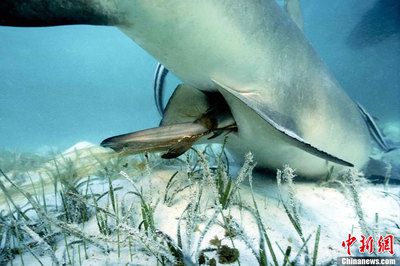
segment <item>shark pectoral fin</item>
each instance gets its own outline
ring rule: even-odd
[[[294,146],[299,148],[309,153],[322,159],[336,163],[344,166],[353,167],[354,165],[346,161],[328,153],[314,146],[307,142],[301,137],[292,129],[290,129],[278,121],[281,117],[264,106],[262,104],[257,97],[252,97],[251,95],[243,93],[233,89],[232,88],[213,79],[214,83],[219,86],[220,90],[224,90],[221,93],[226,92],[242,102],[256,113],[275,130],[280,133],[283,139],[287,142]]]
[[[101,146],[110,148],[118,152],[123,152],[128,154],[132,154],[144,152],[167,152],[162,158],[173,158],[179,156],[187,150],[201,137],[209,133],[209,129],[199,124],[193,123],[181,123],[183,124],[178,124],[149,129],[126,134],[116,136],[108,138],[102,141]]]

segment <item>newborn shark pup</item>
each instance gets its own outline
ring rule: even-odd
[[[299,26],[301,22],[282,8],[273,0],[90,0],[38,0],[34,1],[20,0],[3,0],[0,4],[0,21],[1,25],[34,26],[73,24],[115,25],[184,82],[176,90],[168,104],[160,127],[110,138],[101,144],[116,150],[126,150],[130,152],[153,151],[165,151],[164,158],[170,158],[180,155],[196,142],[206,140],[219,141],[218,135],[229,134],[227,149],[239,159],[249,150],[253,153],[259,166],[275,170],[287,162],[301,175],[311,177],[325,176],[332,165],[337,169],[354,166],[360,168],[367,162],[371,144],[369,130],[359,109],[332,76],[304,36]],[[289,9],[299,10],[286,5]]]

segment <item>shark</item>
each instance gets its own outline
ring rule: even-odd
[[[173,158],[182,154],[196,143],[223,141],[228,136],[226,147],[238,162],[246,152],[252,152],[260,168],[277,169],[288,163],[301,176],[317,178],[327,175],[332,168],[339,170],[351,167],[361,168],[366,164],[371,148],[371,139],[381,134],[371,135],[371,116],[348,96],[320,58],[302,32],[301,8],[297,0],[287,0],[282,8],[275,0],[77,0],[3,0],[0,4],[0,25],[11,26],[51,26],[73,24],[109,25],[117,27],[163,65],[157,72],[165,76],[166,68],[183,82],[175,90],[165,109],[158,107],[163,116],[159,127],[107,138],[100,144],[120,152],[125,151],[131,153],[161,151],[163,158]]]

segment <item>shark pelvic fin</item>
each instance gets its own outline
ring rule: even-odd
[[[303,31],[304,29],[304,22],[301,9],[301,5],[299,0],[285,0],[284,3],[284,8],[291,18],[299,28]]]
[[[262,106],[258,101],[257,97],[252,97],[249,93],[245,94],[233,89],[232,88],[213,79],[213,81],[220,89],[230,94],[242,102],[256,113],[275,130],[280,133],[283,139],[294,146],[307,152],[322,159],[336,163],[342,165],[350,167],[354,166],[353,164],[328,153],[314,146],[306,141],[301,137],[294,131],[284,126],[274,119],[276,117],[280,117],[265,108],[262,108]]]
[[[167,159],[178,157],[189,149],[198,141],[203,137],[208,137],[213,138],[223,133],[228,133],[236,130],[236,124],[228,108],[222,98],[219,94],[210,96],[192,87],[182,84],[180,84],[171,97],[165,110],[164,116],[159,127],[116,136],[105,139],[100,146],[111,148],[116,151],[131,154],[145,152],[165,152],[161,157]]]
[[[170,98],[166,107],[164,110],[164,114],[160,124],[162,126],[180,123],[194,122],[195,121],[204,114],[206,113],[210,106],[207,96],[203,92],[196,89],[188,85],[184,84],[179,84]]]

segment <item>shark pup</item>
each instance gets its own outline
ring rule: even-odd
[[[3,0],[0,4],[0,24],[15,26],[36,26],[70,24],[80,24],[115,25],[153,56],[184,83],[176,89],[166,108],[160,127],[114,137],[104,140],[101,145],[130,152],[151,151],[165,151],[163,157],[168,158],[179,156],[197,142],[206,141],[220,141],[221,135],[229,134],[227,149],[239,159],[248,151],[253,152],[259,166],[271,169],[278,168],[287,163],[294,167],[301,176],[316,177],[326,175],[332,165],[337,169],[354,166],[360,168],[367,162],[371,144],[368,126],[360,109],[341,88],[304,36],[300,28],[301,19],[287,12],[294,9],[299,13],[298,5],[288,4],[283,9],[273,0],[112,0],[39,0],[35,1],[19,0]]]

